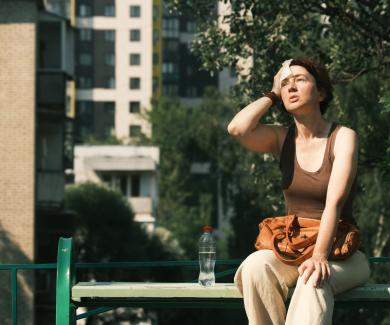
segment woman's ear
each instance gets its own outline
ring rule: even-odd
[[[324,88],[320,88],[319,91],[319,102],[321,102],[325,100],[326,96],[326,90]]]

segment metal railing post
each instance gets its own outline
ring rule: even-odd
[[[12,303],[11,301],[12,319],[12,323],[13,325],[17,325],[17,268],[12,268],[11,271],[11,289],[12,287],[11,295]]]
[[[56,325],[65,325],[76,324],[76,309],[71,300],[71,289],[74,282],[74,274],[72,257],[72,238],[60,238],[58,247],[57,268],[56,297]]]

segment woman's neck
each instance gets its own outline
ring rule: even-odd
[[[304,141],[309,141],[315,138],[320,138],[327,137],[329,131],[330,123],[324,119],[320,113],[313,112],[313,114],[307,114],[298,116],[294,115],[294,119],[297,131],[297,139]]]

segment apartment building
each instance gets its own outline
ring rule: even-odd
[[[159,73],[161,64],[161,37],[159,29],[161,25],[161,2],[156,0],[116,0],[77,0],[77,25],[78,31],[76,41],[77,105],[76,142],[84,142],[92,137],[98,139],[105,139],[111,136],[115,137],[126,143],[141,132],[147,135],[151,135],[151,127],[141,116],[150,106],[152,96],[160,94],[161,82]]]
[[[73,13],[74,2],[70,0],[2,0],[0,4],[0,62],[0,78],[2,85],[0,96],[2,118],[0,128],[2,140],[0,147],[2,158],[0,162],[0,190],[2,194],[0,200],[1,213],[0,224],[0,263],[26,263],[42,261],[53,252],[53,242],[57,239],[55,231],[64,225],[58,226],[66,217],[62,209],[65,179],[64,169],[71,167],[73,162],[72,118],[74,109],[73,56],[73,27],[75,20]],[[49,313],[44,300],[50,298],[50,277],[28,271],[20,271],[18,275],[18,321],[22,324],[45,324],[39,316]],[[10,286],[8,274],[1,272],[0,277],[1,286],[0,317],[2,325],[10,323]]]
[[[197,24],[191,12],[186,12],[180,15],[168,11],[162,0],[77,0],[76,72],[77,76],[76,141],[80,143],[93,139],[102,140],[113,136],[126,143],[131,142],[131,138],[141,132],[148,136],[151,134],[151,127],[141,115],[151,107],[151,98],[160,96],[179,97],[186,105],[193,106],[199,104],[206,87],[211,86],[227,91],[235,79],[234,70],[229,69],[213,76],[201,69],[199,60],[190,50],[190,44],[197,30]]]

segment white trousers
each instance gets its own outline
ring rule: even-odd
[[[364,253],[358,251],[346,261],[329,261],[331,272],[329,280],[320,288],[314,288],[310,278],[305,286],[297,271],[298,267],[286,265],[278,260],[271,250],[259,250],[248,256],[239,267],[233,280],[243,296],[245,309],[250,325],[330,325],[332,320],[334,301],[334,295],[364,284],[368,280],[370,271],[368,261]],[[287,298],[288,288],[296,285],[286,316],[285,302]]]

